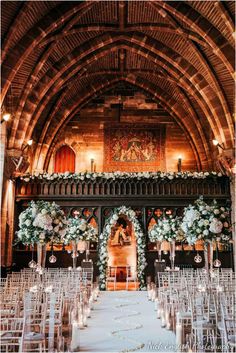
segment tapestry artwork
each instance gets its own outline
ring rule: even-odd
[[[106,126],[104,134],[104,171],[110,172],[116,170],[131,172],[142,171],[150,171],[165,170],[165,128],[161,126],[156,126],[151,128],[143,125],[142,126],[126,125],[122,126]]]

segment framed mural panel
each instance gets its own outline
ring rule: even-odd
[[[133,125],[128,124],[124,125],[113,125],[105,126],[104,133],[104,171],[109,172],[117,170],[129,172],[150,171],[165,170],[165,127],[161,125],[156,125],[152,127],[143,125]]]

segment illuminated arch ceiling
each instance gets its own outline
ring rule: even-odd
[[[203,168],[211,167],[212,155],[212,148],[209,136],[216,138],[228,148],[232,148],[234,144],[234,23],[234,1],[96,1],[89,2],[63,1],[16,2],[6,1],[1,3],[2,11],[2,103],[5,109],[10,110],[14,113],[14,118],[11,122],[8,149],[20,149],[25,142],[32,137],[36,140],[35,166],[39,157],[46,160],[58,131],[90,100],[121,81],[131,84],[147,92],[175,119],[185,132]]]

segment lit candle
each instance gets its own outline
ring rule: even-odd
[[[178,158],[178,162],[177,166],[178,168],[178,172],[181,172],[182,166],[182,156],[179,156]]]
[[[161,310],[161,327],[165,327],[166,326],[165,313],[163,307]]]
[[[170,316],[169,310],[167,309],[166,308],[165,317],[166,325],[166,329],[169,330],[171,329]]]
[[[95,159],[91,158],[91,172],[94,172],[94,160]]]
[[[177,347],[181,347],[182,343],[182,325],[180,324],[176,324],[176,343]]]
[[[72,332],[71,347],[70,346],[71,351],[77,351],[79,346],[79,326],[77,321],[73,321],[72,324]]]

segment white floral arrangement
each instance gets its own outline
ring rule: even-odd
[[[187,242],[192,245],[198,240],[204,240],[205,242],[215,240],[213,241],[217,241],[228,242],[231,238],[232,234],[231,233],[230,219],[229,210],[225,207],[220,207],[215,199],[210,206],[204,201],[202,196],[194,202],[194,205],[190,205],[184,209],[184,214],[181,227],[185,234]]]
[[[36,201],[38,202],[31,201],[26,209],[20,214],[19,219],[19,229],[16,233],[17,235],[17,241],[22,243],[26,245],[32,244],[39,243],[45,244],[49,242],[60,243],[63,237],[65,236],[67,227],[67,220],[65,216],[64,211],[54,202]]]
[[[100,275],[100,289],[104,290],[106,287],[106,271],[108,263],[108,258],[107,243],[109,238],[111,234],[112,227],[115,226],[120,215],[125,215],[128,219],[133,224],[133,228],[137,241],[137,251],[138,255],[137,268],[137,274],[138,280],[140,284],[138,289],[142,290],[146,289],[145,284],[145,280],[144,271],[147,264],[146,261],[145,250],[146,244],[145,237],[135,213],[130,207],[122,206],[113,211],[112,215],[108,218],[105,224],[103,231],[99,237],[99,258],[98,263]]]
[[[77,181],[103,179],[107,180],[110,179],[114,180],[119,179],[135,179],[139,180],[146,179],[159,179],[163,180],[184,179],[204,179],[210,177],[223,177],[222,173],[212,171],[210,172],[193,172],[189,171],[179,172],[163,172],[159,171],[155,172],[125,172],[117,171],[115,172],[94,172],[96,173],[88,172],[72,173],[68,172],[62,173],[41,173],[27,174],[21,177],[20,179],[26,182],[33,180],[53,181],[57,181],[68,180]]]
[[[98,233],[96,228],[95,228],[89,223],[84,219],[77,217],[72,217],[74,218],[69,218],[68,223],[68,227],[65,235],[63,238],[65,244],[67,244],[71,242],[72,241],[90,241],[97,242],[98,240]]]
[[[162,241],[169,241],[169,242],[173,240],[181,241],[184,239],[183,234],[183,232],[180,227],[181,223],[180,221],[180,217],[174,217],[170,215],[171,216],[165,217],[161,217],[158,221],[149,231],[148,235],[151,242]]]

